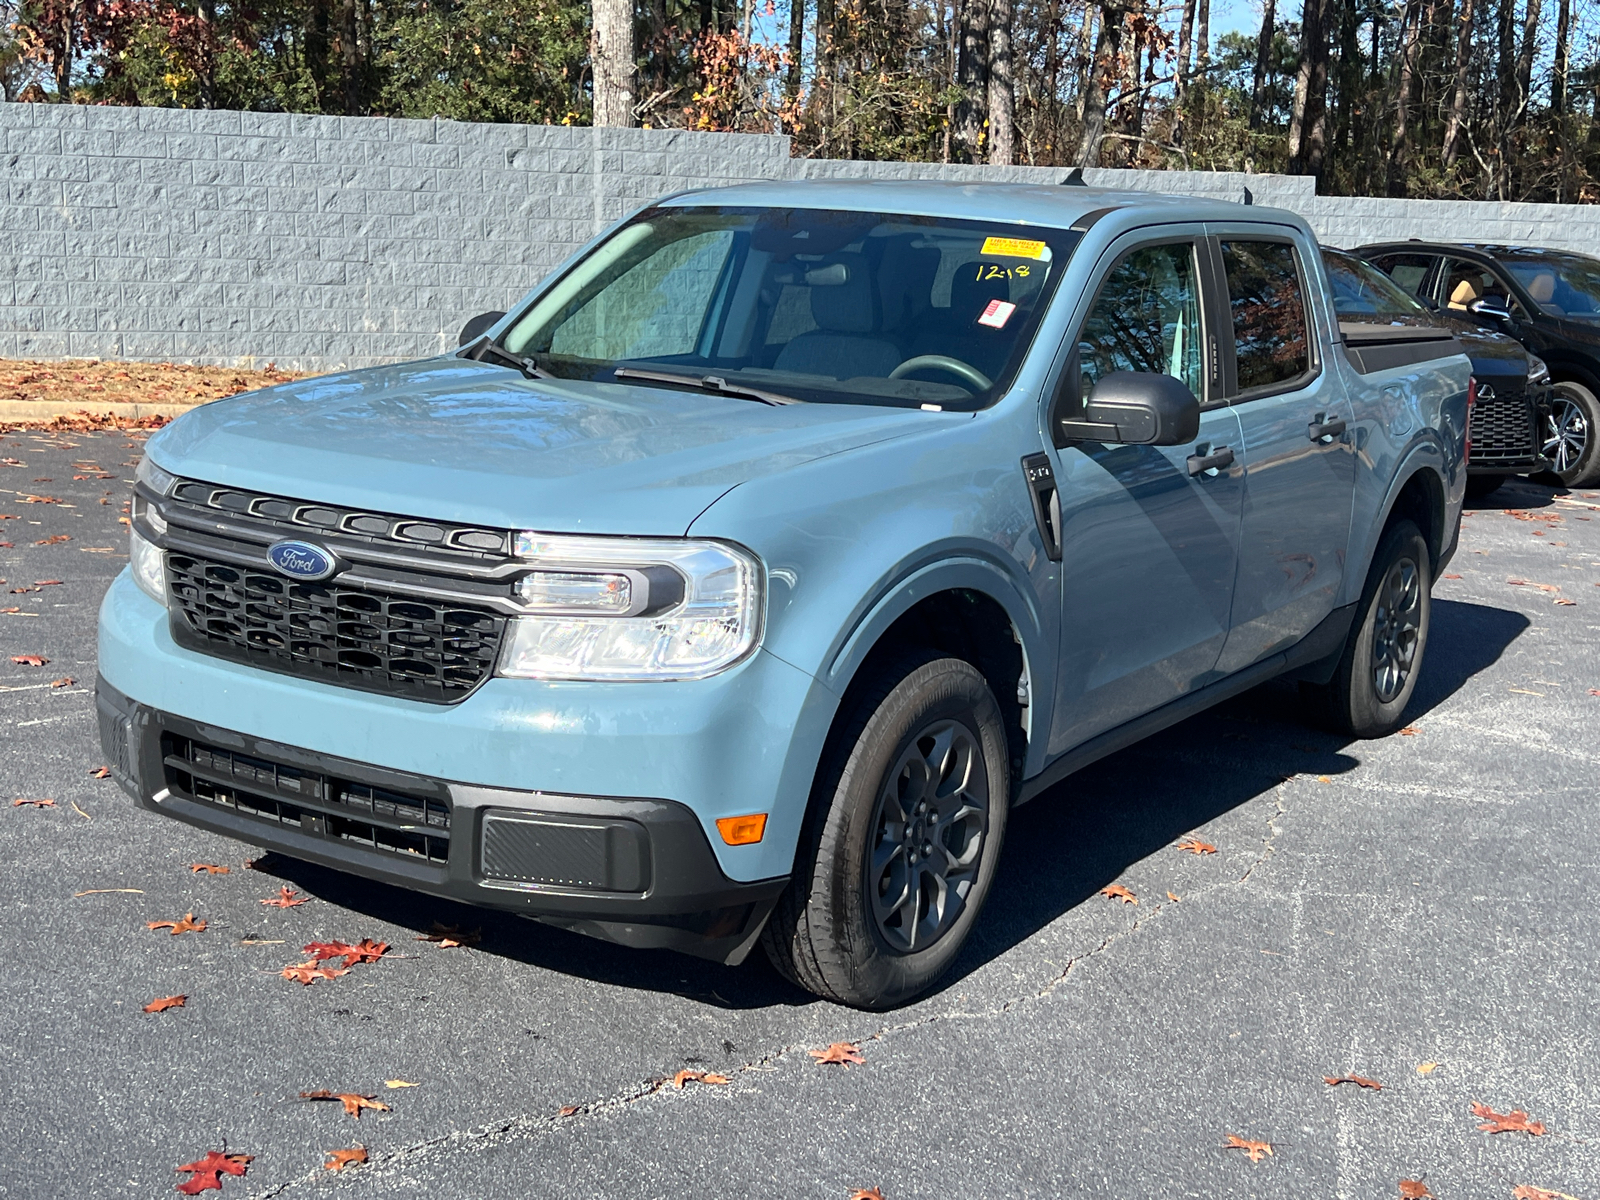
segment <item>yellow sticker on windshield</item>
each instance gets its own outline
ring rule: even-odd
[[[990,236],[986,238],[981,249],[981,254],[1042,260],[1050,256],[1047,244],[1042,241]]]

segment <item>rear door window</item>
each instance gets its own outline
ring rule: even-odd
[[[1421,297],[1431,269],[1438,260],[1436,256],[1411,253],[1396,253],[1377,256],[1371,260],[1375,266],[1413,296]]]
[[[1311,372],[1309,325],[1301,278],[1293,245],[1285,242],[1223,238],[1221,248],[1233,328],[1238,390],[1241,394],[1283,388]]]

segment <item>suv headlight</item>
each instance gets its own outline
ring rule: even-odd
[[[143,484],[159,496],[164,497],[170,494],[177,481],[176,477],[155,465],[146,453],[140,460],[135,475],[136,482]]]
[[[1527,382],[1530,387],[1548,383],[1550,376],[1548,365],[1543,359],[1531,354],[1528,357],[1528,371]]]
[[[136,529],[130,528],[130,567],[134,581],[146,593],[165,607],[168,603],[162,551],[139,533]]]
[[[517,598],[529,614],[512,619],[497,674],[510,677],[594,681],[697,679],[718,673],[748,656],[758,643],[763,610],[763,577],[759,561],[749,552],[727,543],[698,540],[552,536],[526,531],[517,535],[517,554],[534,568],[518,582]]]

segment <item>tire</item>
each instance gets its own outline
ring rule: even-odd
[[[1553,464],[1550,474],[1566,487],[1588,487],[1600,482],[1600,399],[1588,388],[1571,380],[1555,383],[1551,415],[1546,420],[1542,441],[1542,452]]]
[[[1403,519],[1393,522],[1382,536],[1365,584],[1357,616],[1332,680],[1326,685],[1301,684],[1302,693],[1321,722],[1337,732],[1359,738],[1383,737],[1400,727],[1423,663],[1430,621],[1431,562],[1427,544],[1413,521]]]
[[[894,1008],[930,988],[951,965],[976,920],[996,872],[1010,798],[1009,755],[1002,713],[983,676],[967,662],[928,650],[899,658],[872,674],[842,708],[819,768],[791,882],[762,933],[763,946],[777,970],[799,986],[830,1000],[866,1009]],[[943,764],[936,779],[929,762]]]
[[[1502,474],[1469,475],[1466,483],[1465,494],[1467,499],[1475,500],[1483,498],[1498,490],[1505,482],[1509,476]]]

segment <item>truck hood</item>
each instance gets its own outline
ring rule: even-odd
[[[680,536],[714,500],[747,479],[916,430],[923,413],[863,405],[801,404],[781,407],[687,390],[564,380],[527,380],[514,370],[467,360],[444,358],[317,377],[215,402],[191,411],[149,440],[151,461],[176,475],[299,499],[461,523],[560,532]]]

